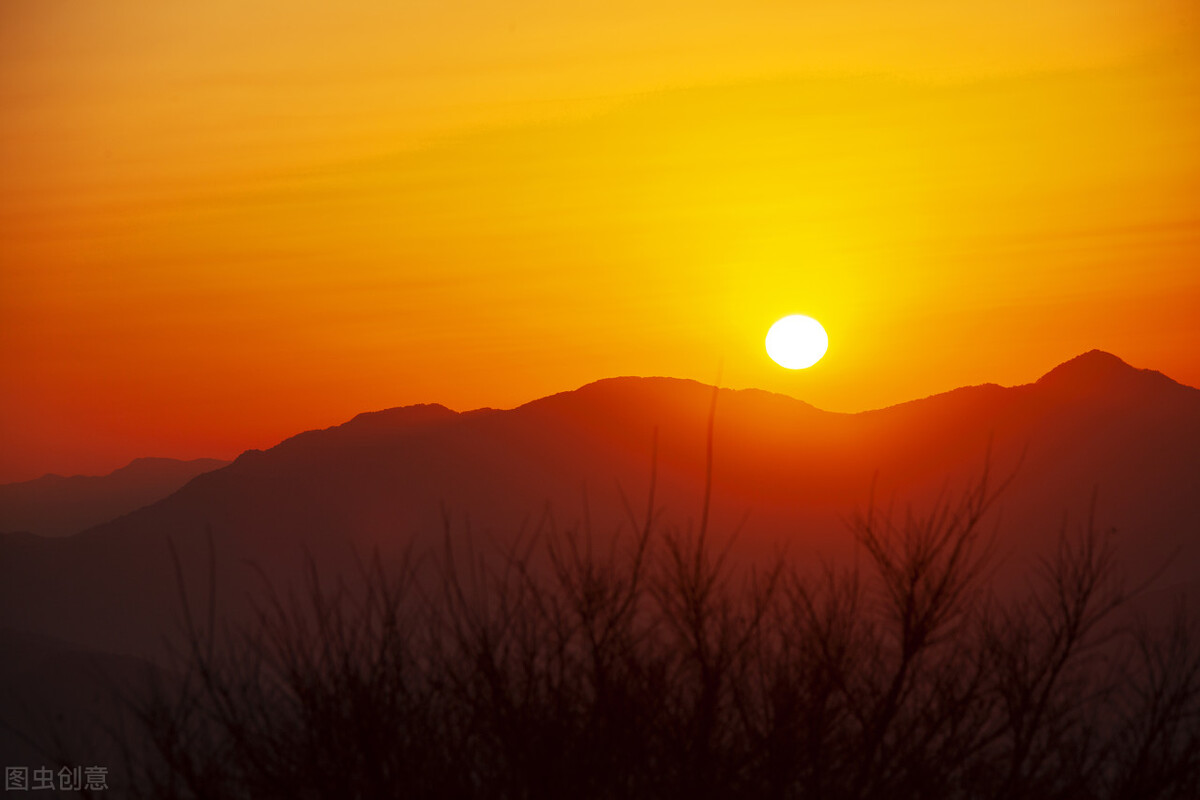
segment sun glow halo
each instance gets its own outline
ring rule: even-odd
[[[818,321],[805,315],[790,315],[779,320],[772,325],[766,336],[766,349],[769,356],[778,364],[788,369],[802,369],[810,367],[819,361],[827,351],[828,345],[827,333]]]

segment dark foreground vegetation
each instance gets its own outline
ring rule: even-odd
[[[250,628],[213,637],[211,619],[191,608],[179,673],[130,698],[135,733],[126,739],[134,795],[161,798],[1189,798],[1200,797],[1200,646],[1186,619],[1140,619],[1128,609],[1131,589],[1120,580],[1110,537],[1092,529],[1064,533],[1054,554],[1040,562],[1026,591],[1001,598],[988,586],[989,538],[980,521],[991,498],[982,486],[924,516],[865,516],[852,526],[863,556],[859,569],[818,569],[781,556],[765,570],[732,565],[705,532],[662,531],[649,521],[613,544],[577,531],[543,535],[501,558],[479,558],[448,545],[441,557],[388,570],[376,559],[353,586],[324,586],[314,569],[302,595],[275,594]]]

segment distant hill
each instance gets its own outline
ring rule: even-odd
[[[251,562],[277,580],[296,577],[306,552],[327,570],[350,568],[353,549],[394,554],[407,546],[440,547],[446,520],[456,538],[470,531],[477,548],[494,551],[523,531],[586,524],[595,536],[606,539],[646,511],[652,468],[656,470],[655,518],[662,527],[695,528],[700,515],[712,386],[669,378],[613,378],[510,409],[457,413],[433,404],[362,414],[341,426],[300,434],[267,451],[249,451],[224,468],[200,475],[166,499],[70,538],[0,537],[0,624],[113,650],[144,652],[177,617],[178,597],[167,541],[178,547],[193,598],[202,597],[207,583],[206,529],[213,535],[219,600],[225,609],[235,609],[262,583]],[[807,563],[848,557],[853,549],[845,521],[869,502],[926,505],[973,482],[989,457],[993,477],[1013,476],[996,514],[997,548],[1017,579],[1065,524],[1083,524],[1094,507],[1096,524],[1117,529],[1130,570],[1147,575],[1172,559],[1162,578],[1169,585],[1200,581],[1200,391],[1096,350],[1069,361],[1028,386],[972,386],[860,415],[824,412],[792,398],[756,390],[720,390],[716,402],[711,530],[716,538],[737,534],[735,551],[748,558],[783,548]]]
[[[180,460],[165,458],[140,458],[106,476],[65,476],[50,474],[28,481],[0,485],[0,531],[27,532],[45,536],[66,536],[111,520],[168,496],[197,475],[225,466],[228,462],[212,459]]]

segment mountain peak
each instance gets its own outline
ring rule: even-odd
[[[320,439],[330,432],[337,431],[337,436],[359,439],[371,439],[378,436],[384,436],[459,417],[458,413],[440,404],[434,403],[422,403],[360,413],[347,422],[322,430],[310,430],[292,437],[281,444]]]
[[[138,457],[111,473],[109,475],[142,473],[148,474],[164,470],[176,470],[187,469],[191,467],[213,469],[226,465],[227,461],[212,458],[178,459],[166,457]]]
[[[713,396],[713,391],[717,390],[720,398],[719,405],[723,410],[748,404],[764,407],[799,409],[818,411],[812,405],[790,396],[754,388],[715,387],[693,379],[661,376],[622,376],[595,380],[576,389],[562,392],[532,401],[522,407],[544,407],[566,404],[574,408],[589,404],[608,409],[625,407],[671,409],[673,413],[681,408],[699,409],[707,415]]]
[[[1133,367],[1115,355],[1098,349],[1094,349],[1062,363],[1041,377],[1035,385],[1077,392],[1108,391],[1125,388],[1179,385],[1158,371]]]
[[[1134,368],[1115,355],[1098,349],[1092,349],[1057,366],[1040,378],[1038,383],[1065,379],[1076,380],[1083,378],[1103,378],[1140,371]]]
[[[448,419],[457,416],[456,412],[438,403],[422,403],[368,412],[360,413],[340,427],[359,429],[387,430],[400,426],[407,426]]]

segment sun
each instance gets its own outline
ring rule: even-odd
[[[828,346],[828,336],[821,324],[813,318],[803,315],[791,315],[782,318],[772,325],[766,336],[766,349],[769,356],[778,364],[789,369],[804,369],[816,364],[826,353]]]

